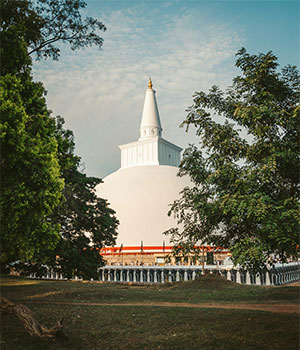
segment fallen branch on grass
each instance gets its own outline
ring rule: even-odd
[[[4,298],[1,298],[0,311],[6,313],[11,313],[9,314],[15,313],[21,322],[28,333],[32,336],[36,336],[42,338],[50,338],[54,340],[61,338],[66,338],[66,337],[62,330],[63,326],[62,324],[62,320],[57,322],[55,325],[50,328],[45,327],[35,320],[31,311],[31,310],[22,304],[16,304]]]

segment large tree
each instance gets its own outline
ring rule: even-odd
[[[101,181],[99,178],[86,176],[80,169],[81,165],[81,158],[74,154],[75,147],[74,136],[72,131],[63,128],[64,120],[60,117],[56,117],[56,139],[58,143],[58,157],[62,176],[65,182],[65,186],[63,192],[63,198],[52,214],[52,221],[60,224],[60,231],[61,239],[56,247],[55,252],[49,255],[49,259],[47,265],[69,278],[75,275],[86,279],[97,278],[97,271],[99,266],[103,264],[102,256],[99,253],[101,248],[105,245],[115,245],[116,231],[118,222],[115,216],[115,212],[109,207],[107,201],[96,196],[95,188]],[[40,267],[33,265],[35,269]]]
[[[5,263],[17,260],[27,260],[38,254],[40,250],[53,249],[58,241],[59,225],[50,221],[48,217],[59,203],[63,186],[57,154],[57,142],[55,138],[55,121],[50,118],[43,95],[45,91],[40,84],[34,83],[29,76],[22,84],[19,78],[9,75],[0,78],[0,112],[1,116],[0,125],[1,159],[1,196],[0,200],[1,236],[1,262]]]
[[[240,69],[242,74],[234,78],[231,86],[226,91],[222,91],[215,85],[207,92],[196,92],[186,119],[182,124],[187,130],[194,126],[200,139],[200,148],[192,144],[185,150],[179,172],[180,176],[189,175],[195,187],[185,188],[180,199],[174,202],[169,213],[176,216],[183,229],[172,229],[168,231],[177,249],[191,249],[200,242],[230,248],[234,262],[256,271],[270,262],[281,261],[297,255],[300,228],[299,147],[300,134],[299,97],[300,78],[295,66],[286,66],[279,73],[277,59],[272,53],[249,55],[244,48],[237,53],[236,66]],[[217,123],[215,116],[223,120]]]
[[[2,0],[0,6],[1,40],[1,70],[3,75],[7,73],[16,74],[24,70],[24,65],[28,64],[29,56],[34,54],[37,59],[44,58],[51,58],[57,60],[60,54],[60,43],[68,43],[72,50],[95,45],[100,49],[103,43],[103,39],[99,36],[98,32],[107,30],[105,26],[100,20],[89,17],[83,19],[80,11],[86,7],[86,3],[82,0],[20,0],[16,1],[6,0]]]
[[[60,225],[60,240],[53,251],[41,250],[39,254],[29,261],[17,265],[17,267],[26,274],[34,272],[41,276],[45,274],[48,268],[52,268],[55,271],[61,273],[67,278],[71,278],[75,276],[87,279],[93,278],[97,278],[97,271],[99,266],[103,264],[102,256],[99,253],[101,248],[105,245],[115,245],[116,231],[118,225],[118,221],[115,216],[115,212],[109,207],[107,201],[96,196],[95,188],[101,181],[100,179],[86,176],[81,170],[81,158],[74,154],[75,146],[73,131],[64,128],[64,121],[62,117],[57,117],[55,134],[58,145],[58,159],[60,167],[60,171],[65,183],[60,202],[49,217],[50,221]]]
[[[1,88],[0,92],[1,108],[0,138],[1,144],[1,262],[5,264],[12,261],[30,262],[28,266],[39,268],[46,263],[59,269],[70,276],[74,273],[87,277],[93,277],[97,268],[102,262],[99,251],[103,244],[114,244],[116,234],[117,220],[105,200],[98,199],[95,194],[95,186],[102,180],[88,177],[80,171],[80,158],[74,155],[74,139],[71,130],[63,130],[63,118],[53,118],[47,107],[44,96],[46,92],[42,84],[33,80],[31,72],[31,54],[35,53],[38,57],[58,59],[59,49],[55,44],[59,42],[68,42],[73,49],[94,44],[101,48],[102,40],[95,31],[106,29],[100,21],[89,18],[82,20],[79,10],[86,6],[82,0],[48,0],[32,1],[26,0],[12,1],[2,0],[1,5]]]

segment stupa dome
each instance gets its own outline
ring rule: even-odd
[[[132,246],[139,246],[142,241],[144,246],[162,246],[164,241],[169,244],[169,236],[163,235],[164,231],[176,226],[176,222],[173,216],[168,216],[167,214],[173,201],[179,198],[179,192],[189,184],[187,177],[177,177],[178,168],[173,166],[161,165],[146,165],[142,166],[138,166],[122,168],[103,179],[104,183],[97,186],[97,193],[100,197],[108,199],[111,208],[116,211],[116,215],[120,222],[117,240],[117,245]]]
[[[121,168],[103,179],[103,183],[96,187],[98,196],[108,200],[110,207],[116,211],[116,215],[120,222],[118,230],[117,245],[130,246],[137,246],[141,245],[150,246],[168,244],[170,237],[163,235],[163,232],[177,225],[176,219],[167,215],[173,201],[178,199],[183,188],[191,184],[188,177],[177,177],[180,160],[180,153],[182,149],[174,144],[162,138],[162,129],[154,89],[153,91],[151,78],[146,93],[140,129],[140,137],[137,141],[119,146],[121,150]]]

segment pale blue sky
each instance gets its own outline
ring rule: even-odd
[[[157,96],[158,103],[163,129],[163,137],[185,148],[189,142],[198,142],[192,132],[188,134],[178,127],[186,115],[185,109],[192,104],[192,95],[197,90],[207,90],[213,83],[223,88],[229,85],[237,71],[234,66],[236,51],[243,46],[252,54],[271,50],[279,59],[280,65],[292,64],[299,66],[299,1],[178,1],[174,0],[138,1],[88,0],[85,14],[100,19],[108,27],[104,35],[103,51],[91,48],[74,52],[65,47],[59,61],[41,61],[34,64],[35,78],[43,81],[48,92],[47,99],[49,108],[66,119],[66,126],[74,132],[77,152],[82,158],[87,174],[102,177],[119,168],[120,164],[120,153],[117,145],[137,140],[139,133],[139,127],[148,76],[152,77]]]

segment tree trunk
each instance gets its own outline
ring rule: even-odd
[[[31,311],[31,310],[22,304],[16,304],[4,298],[1,298],[0,311],[6,313],[11,313],[9,314],[15,313],[21,322],[28,333],[32,336],[36,336],[42,338],[50,338],[54,340],[61,338],[66,338],[66,337],[62,330],[63,326],[62,324],[62,320],[57,322],[55,325],[50,328],[44,326],[39,324],[39,322],[35,320]]]

